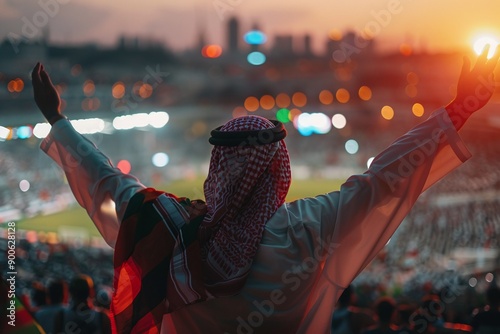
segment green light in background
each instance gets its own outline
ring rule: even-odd
[[[276,116],[277,120],[283,123],[286,123],[290,121],[289,116],[290,111],[286,108],[282,108],[277,111]]]

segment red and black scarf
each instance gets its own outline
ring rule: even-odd
[[[178,198],[172,195],[149,188],[134,195],[130,202],[121,226],[114,254],[114,292],[111,307],[113,333],[159,333],[163,315],[183,306],[206,299],[201,268],[200,248],[197,233],[206,211],[206,206],[200,201],[192,202],[184,198]]]

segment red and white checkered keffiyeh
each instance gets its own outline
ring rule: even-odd
[[[209,291],[217,295],[236,293],[242,288],[259,245],[266,223],[284,202],[291,182],[291,172],[288,152],[284,140],[274,143],[257,146],[214,146],[210,162],[209,173],[204,185],[207,213],[199,231],[202,245],[202,259],[204,266],[205,282]],[[248,116],[234,119],[225,124],[219,131],[237,131],[271,129],[276,125],[264,118],[256,116]],[[247,138],[250,145],[254,138]]]

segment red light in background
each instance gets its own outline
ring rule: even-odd
[[[121,160],[117,163],[117,167],[122,173],[127,174],[129,174],[131,170],[131,165],[129,161],[125,160]]]
[[[218,45],[212,44],[214,45],[207,45],[203,47],[201,52],[203,57],[208,58],[217,58],[221,56],[222,52],[222,48]]]

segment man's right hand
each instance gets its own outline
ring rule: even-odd
[[[455,127],[458,131],[472,114],[486,105],[491,98],[497,85],[494,79],[494,71],[500,56],[500,47],[496,47],[493,57],[488,60],[489,44],[483,50],[480,56],[477,58],[476,63],[472,69],[470,67],[470,62],[469,58],[465,57],[463,66],[457,86],[457,93],[455,98],[445,107]]]
[[[40,63],[37,63],[32,72],[32,82],[35,102],[44,116],[51,125],[60,119],[64,118],[61,113],[60,110],[61,101],[58,93],[55,87],[52,83],[48,74]]]

